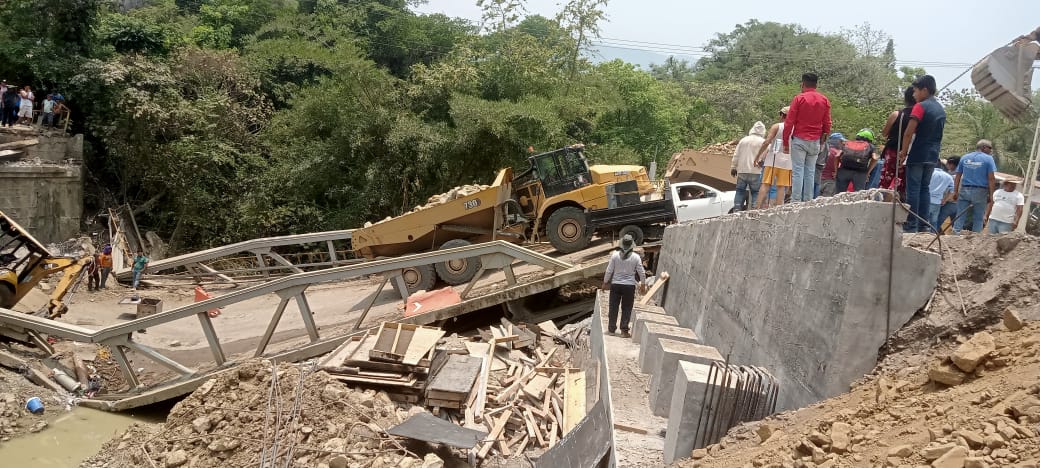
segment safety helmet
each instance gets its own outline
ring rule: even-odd
[[[862,138],[872,143],[874,140],[874,134],[872,130],[865,128],[859,131],[856,135],[857,137]]]

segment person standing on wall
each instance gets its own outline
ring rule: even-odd
[[[907,127],[903,134],[899,156],[899,164],[906,164],[906,173],[907,201],[910,206],[910,212],[904,225],[904,232],[928,232],[927,223],[918,220],[927,220],[930,207],[929,185],[933,169],[938,163],[946,118],[945,110],[935,97],[937,89],[934,77],[925,75],[913,81],[914,97],[917,102],[912,109]]]
[[[958,216],[954,223],[954,233],[960,233],[966,222],[967,216],[971,215],[972,225],[970,230],[974,232],[982,232],[985,218],[982,214],[992,200],[992,195],[996,190],[996,165],[992,155],[993,145],[989,140],[983,139],[976,144],[977,151],[965,155],[961,157],[956,170],[954,199],[957,203]]]
[[[753,209],[758,196],[761,183],[761,168],[755,163],[757,150],[762,146],[766,132],[765,125],[760,121],[756,121],[748,134],[738,142],[731,164],[731,175],[736,177],[736,194],[733,206],[739,211]],[[746,196],[750,190],[750,199]],[[748,203],[745,208],[744,202]]]
[[[822,146],[831,130],[832,123],[829,100],[816,90],[818,78],[814,73],[802,74],[802,92],[793,99],[785,122],[782,139],[783,145],[783,152],[791,155],[792,165],[792,202],[809,201],[813,199],[813,187],[816,162]]]
[[[629,326],[637,286],[643,293],[646,277],[641,257],[633,251],[634,247],[634,241],[631,235],[626,234],[621,240],[619,248],[613,251],[605,274],[602,289],[609,290],[609,315],[608,332],[613,335],[617,329],[621,328],[621,337],[626,338],[630,337]],[[617,324],[619,307],[621,311],[620,325]]]
[[[990,234],[1006,234],[1016,229],[1022,217],[1025,201],[1024,195],[1017,191],[1018,180],[1008,178],[1003,181],[1002,188],[994,191],[987,209],[986,217]]]
[[[760,148],[756,157],[755,164],[764,168],[758,198],[755,204],[756,208],[767,208],[771,206],[769,202],[771,187],[776,186],[776,201],[772,206],[782,205],[785,200],[787,188],[791,187],[792,181],[791,173],[792,169],[791,155],[783,150],[782,136],[785,128],[785,121],[789,111],[789,107],[785,107],[780,110],[780,122],[772,125]]]
[[[881,134],[886,140],[882,155],[883,161],[879,187],[896,191],[902,199],[905,199],[906,191],[906,183],[905,166],[898,163],[898,156],[900,149],[901,137],[905,132],[906,128],[910,121],[910,115],[916,102],[913,86],[908,86],[904,92],[904,109],[893,111],[888,117]],[[893,187],[893,181],[897,183]]]
[[[859,191],[867,188],[867,181],[870,173],[876,164],[878,159],[873,142],[874,135],[870,129],[861,129],[856,135],[855,140],[844,142],[839,160],[839,167],[836,173],[836,188],[839,193],[847,192],[850,181],[854,191]]]

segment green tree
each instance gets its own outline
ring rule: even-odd
[[[476,5],[482,9],[482,25],[481,29],[491,32],[501,32],[511,27],[521,19],[525,10],[525,0],[477,0]]]
[[[593,40],[600,37],[600,24],[606,17],[604,10],[610,0],[571,0],[563,5],[563,9],[557,16],[557,22],[574,38],[569,66],[570,70],[570,79],[574,80],[577,76],[579,65],[579,58],[581,53],[590,51]]]

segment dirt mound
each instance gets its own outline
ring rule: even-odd
[[[998,236],[970,234],[962,236],[942,236],[942,249],[934,236],[919,235],[907,238],[910,245],[942,254],[943,260],[938,285],[930,303],[890,338],[881,351],[880,369],[884,370],[919,365],[928,357],[928,350],[945,340],[980,330],[999,322],[1007,308],[1015,310],[1025,319],[1040,320],[1040,250],[1040,238],[1021,234]]]
[[[490,188],[488,185],[464,185],[453,188],[447,192],[429,197],[426,204],[422,205],[416,206],[410,211],[404,214],[409,214],[447,203],[456,199],[465,197]],[[387,217],[380,221],[373,223],[367,221],[363,227],[368,227],[393,219],[393,217]]]
[[[354,390],[318,371],[310,364],[272,366],[269,361],[253,361],[212,379],[174,407],[165,424],[156,426],[134,425],[123,435],[108,442],[96,456],[84,462],[81,467],[130,467],[153,466],[161,467],[296,466],[320,467],[377,466],[424,466],[424,459],[385,434],[385,430],[407,419],[410,413],[382,393]],[[426,464],[436,464],[436,455],[428,454]]]
[[[719,444],[694,451],[692,460],[685,460],[678,465],[688,467],[802,467],[889,466],[983,467],[1000,465],[1035,468],[1040,458],[1040,361],[1037,355],[1040,323],[1033,322],[1021,330],[1012,332],[999,325],[989,333],[980,333],[974,338],[960,337],[964,343],[953,352],[939,351],[929,356],[927,366],[906,368],[874,377],[855,386],[851,392],[798,411],[778,414],[763,421],[734,428]],[[936,369],[944,369],[965,382],[949,387],[929,379]],[[970,373],[950,368],[967,364],[976,365]],[[993,346],[987,349],[978,349],[978,342]]]

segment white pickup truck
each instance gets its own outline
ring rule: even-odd
[[[735,191],[721,191],[707,185],[695,182],[683,182],[669,185],[665,193],[665,198],[638,203],[630,205],[587,212],[589,233],[602,235],[613,234],[620,236],[630,233],[637,244],[641,244],[645,238],[660,238],[663,234],[663,227],[668,224],[716,217],[734,211]]]

